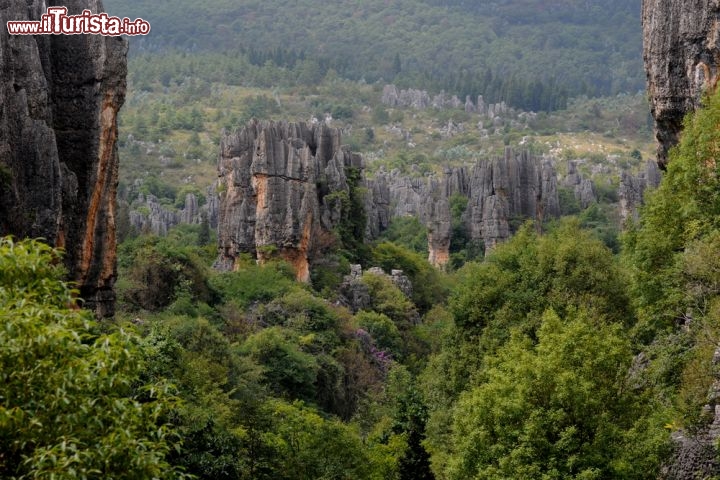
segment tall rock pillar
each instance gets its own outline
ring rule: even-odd
[[[114,314],[114,285],[116,270],[115,210],[118,175],[117,133],[117,114],[125,99],[127,67],[126,58],[128,44],[124,38],[89,35],[35,35],[9,36],[5,22],[12,20],[39,20],[46,7],[59,4],[67,7],[69,15],[78,15],[86,8],[95,13],[104,11],[100,0],[75,0],[40,2],[29,0],[0,0],[0,235],[12,234],[17,237],[43,238],[52,245],[66,248],[65,262],[71,279],[76,282],[86,306],[101,317]]]

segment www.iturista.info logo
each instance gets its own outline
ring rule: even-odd
[[[85,9],[80,15],[68,15],[66,7],[55,6],[47,8],[47,13],[42,15],[40,21],[7,21],[8,32],[12,35],[28,35],[61,34],[69,35],[78,34],[92,34],[108,36],[129,35],[147,35],[151,28],[149,23],[141,18],[134,20],[126,18],[112,17],[105,13],[94,14],[89,10]]]

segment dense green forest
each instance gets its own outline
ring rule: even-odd
[[[366,265],[404,269],[417,289],[409,298],[385,276],[367,272],[359,280],[371,291],[371,306],[354,314],[334,302],[334,291],[294,282],[289,267],[281,262],[260,266],[250,259],[235,272],[221,273],[211,270],[215,240],[199,226],[179,226],[166,237],[139,236],[125,242],[120,248],[120,313],[114,322],[95,324],[85,312],[68,308],[72,291],[61,281],[56,252],[34,241],[0,243],[0,341],[0,399],[0,473],[5,477],[101,478],[177,478],[188,473],[199,478],[350,479],[655,478],[670,452],[670,433],[680,428],[691,433],[708,421],[701,413],[714,379],[710,365],[719,338],[717,245],[720,238],[717,165],[720,107],[720,93],[689,121],[660,187],[650,195],[639,220],[623,238],[622,251],[616,256],[575,218],[566,217],[539,234],[531,223],[487,256],[448,275],[435,269],[411,249],[417,235],[397,234],[394,241],[368,245]]]
[[[146,38],[133,38],[132,55],[178,51],[197,57],[209,52],[229,54],[232,63],[247,62],[256,66],[273,65],[317,81],[331,71],[345,78],[373,83],[382,80],[403,86],[475,96],[482,94],[491,102],[505,100],[515,106],[533,110],[564,105],[569,98],[582,94],[593,96],[636,92],[644,89],[641,55],[639,1],[483,1],[348,0],[335,2],[304,0],[281,2],[253,0],[240,2],[216,0],[208,2],[181,1],[115,0],[106,2],[109,13],[132,18],[142,17],[152,24],[152,34]],[[535,97],[541,93],[557,97],[557,101],[542,104]]]

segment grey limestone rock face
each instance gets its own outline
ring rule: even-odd
[[[452,227],[452,220],[449,207],[448,198],[443,196],[436,198],[432,195],[427,197],[423,215],[428,233],[428,260],[432,265],[441,266],[448,264],[450,253],[450,246]]]
[[[399,106],[399,99],[400,95],[399,91],[395,85],[385,85],[383,89],[383,93],[381,99],[382,103],[391,107],[395,107]]]
[[[193,193],[186,194],[183,208],[177,211],[173,208],[164,206],[154,195],[139,193],[130,206],[129,213],[130,224],[139,232],[150,233],[161,236],[166,235],[171,228],[179,224],[200,224],[206,221],[211,229],[217,229],[218,203],[218,196],[213,185],[207,189],[205,204],[201,205],[197,196]]]
[[[347,172],[351,169],[362,170],[362,159],[341,146],[340,131],[323,124],[309,125],[302,123],[252,121],[237,131],[222,135],[218,168],[220,197],[218,211],[219,256],[216,266],[231,270],[240,253],[250,253],[262,262],[276,255],[286,260],[294,267],[298,280],[309,281],[309,270],[314,256],[333,242],[332,230],[345,216],[342,199],[350,194]]]
[[[151,233],[162,236],[167,235],[169,229],[181,222],[183,216],[163,206],[155,196],[151,194],[146,195],[140,194],[133,204],[134,209],[130,210],[129,214],[130,218],[130,223],[138,232]],[[147,215],[143,210],[148,211]]]
[[[343,282],[339,288],[339,300],[340,304],[348,308],[354,313],[364,309],[370,309],[372,306],[372,298],[369,289],[366,284],[361,281],[361,275],[355,276],[349,275],[344,278]]]
[[[376,238],[385,230],[389,227],[391,216],[391,198],[390,189],[385,176],[380,174],[376,181],[369,181],[364,178],[363,183],[367,193],[365,200],[365,211],[367,218],[365,238]]]
[[[511,149],[507,149],[503,157],[478,161],[474,166],[446,168],[441,175],[422,178],[411,178],[395,171],[391,172],[380,171],[368,184],[372,186],[374,192],[377,184],[388,195],[383,204],[387,209],[389,217],[417,216],[428,229],[429,261],[437,266],[444,266],[450,258],[449,248],[452,237],[452,220],[448,200],[455,195],[467,198],[467,206],[463,218],[470,240],[483,243],[489,248],[507,239],[521,220],[532,219],[541,222],[545,219],[559,216],[560,211],[557,188],[556,172],[550,159],[532,156],[526,152],[516,153]],[[382,231],[381,227],[369,227],[368,232]]]
[[[576,161],[569,160],[567,164],[567,174],[562,181],[562,185],[572,189],[575,197],[579,201],[580,205],[583,209],[587,208],[590,204],[597,202],[593,184],[591,180],[583,177],[578,170]]]
[[[368,286],[362,281],[363,275],[363,270],[361,264],[351,265],[350,274],[345,276],[342,283],[339,288],[339,302],[350,309],[354,313],[364,309],[368,309],[372,307],[372,299]],[[413,293],[413,286],[408,276],[401,270],[393,269],[389,276],[381,267],[372,267],[367,270],[368,274],[384,277],[389,279],[406,297],[411,298]]]
[[[632,175],[626,172],[622,172],[618,192],[620,215],[622,224],[626,223],[628,219],[638,221],[638,209],[643,203],[645,191],[650,188],[656,188],[660,185],[661,176],[659,168],[656,162],[648,161],[645,165],[645,169],[636,175]]]
[[[467,113],[474,113],[477,111],[476,108],[471,99],[470,96],[466,96],[465,105],[464,103],[464,108]]]
[[[703,91],[716,88],[718,77],[718,60],[720,56],[720,4],[715,0],[643,0],[642,17],[645,67],[652,112],[655,120],[655,133],[658,143],[658,163],[664,168],[668,160],[667,155],[670,148],[677,143],[684,116],[699,106]]]
[[[404,270],[394,269],[391,272],[391,280],[403,293],[406,297],[411,298],[413,294],[413,286],[408,276],[407,277],[403,271]]]
[[[581,208],[587,208],[591,204],[597,202],[597,198],[595,194],[595,190],[592,181],[588,179],[582,179],[581,183],[576,190],[576,196],[580,202]]]
[[[431,101],[430,97],[426,91],[413,89],[401,90],[394,85],[385,85],[381,99],[382,103],[391,107],[408,107],[421,110],[427,108],[431,105]]]
[[[717,443],[720,438],[720,347],[716,347],[712,363],[715,379],[708,393],[708,402],[703,409],[703,416],[706,425],[700,427],[698,431],[691,433],[681,430],[673,433],[674,452],[672,460],[663,469],[661,476],[662,480],[688,480],[716,478],[720,471],[720,465],[717,454]]]
[[[18,237],[43,238],[52,245],[66,248],[65,262],[70,279],[77,282],[86,307],[102,318],[114,314],[114,285],[116,273],[116,250],[115,227],[118,172],[117,137],[117,114],[125,99],[128,43],[123,38],[88,35],[35,35],[9,36],[5,22],[12,20],[38,20],[45,13],[46,3],[27,0],[0,0],[0,235],[12,234]],[[88,9],[95,13],[104,11],[100,0],[68,0],[62,3],[71,15]]]
[[[394,85],[384,85],[383,92],[381,98],[381,102],[385,105],[392,107],[405,107],[420,110],[432,107],[437,109],[452,108],[463,108],[468,112],[474,112],[479,111],[483,114],[484,110],[476,110],[470,97],[466,97],[465,102],[461,101],[456,95],[449,95],[444,92],[438,94],[431,98],[427,91],[412,88],[405,90],[399,89]],[[482,97],[478,97],[478,103],[484,108]]]
[[[560,213],[555,170],[550,159],[534,157],[525,151],[518,154],[508,147],[503,157],[497,157],[489,161],[480,162],[472,169],[470,182],[468,207],[465,213],[471,239],[484,242],[487,248],[491,248],[500,241],[507,239],[512,231],[511,220],[533,219],[540,222],[548,218],[557,217]]]
[[[181,213],[181,218],[180,220],[182,223],[191,224],[199,223],[200,217],[200,213],[198,200],[195,194],[189,192],[186,196],[183,210]]]

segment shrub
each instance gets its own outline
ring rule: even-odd
[[[88,311],[72,309],[74,292],[60,279],[59,253],[36,241],[14,242],[8,239],[0,239],[0,391],[0,476],[4,478],[177,478],[181,476],[166,460],[167,453],[179,442],[174,430],[166,421],[174,406],[173,390],[166,384],[145,384],[139,380],[144,369],[136,337],[122,330],[109,334],[100,334]]]

